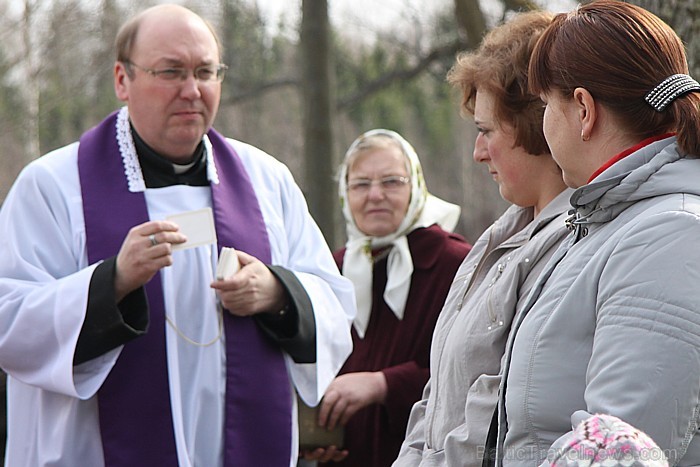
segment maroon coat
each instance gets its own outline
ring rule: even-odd
[[[360,339],[353,328],[353,351],[339,373],[383,370],[387,381],[388,391],[385,404],[375,404],[358,411],[345,427],[345,449],[349,449],[349,455],[344,462],[326,464],[330,466],[361,467],[389,467],[396,458],[403,440],[411,407],[422,395],[422,391],[429,377],[429,353],[433,330],[456,271],[471,247],[461,236],[446,232],[436,225],[425,228],[416,229],[407,236],[414,266],[410,289],[403,319],[399,321],[382,298],[387,280],[387,260],[383,259],[375,264],[373,275],[373,298],[371,314],[364,339]],[[334,252],[334,258],[341,269],[345,249]]]

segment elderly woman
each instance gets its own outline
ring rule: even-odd
[[[545,101],[544,133],[567,184],[577,188],[570,200],[574,210],[570,221],[574,234],[551,259],[515,325],[507,347],[498,430],[494,429],[497,463],[507,466],[533,466],[558,457],[552,445],[559,437],[566,437],[580,418],[593,414],[608,414],[621,419],[648,434],[668,457],[670,465],[699,466],[700,458],[700,254],[700,84],[689,76],[683,43],[669,26],[646,10],[620,1],[600,0],[581,6],[570,13],[558,15],[539,41],[530,64],[530,87]]]
[[[475,161],[484,164],[499,186],[502,197],[513,204],[478,240],[457,273],[436,326],[431,349],[430,378],[422,399],[412,409],[406,438],[394,466],[480,466],[488,428],[497,400],[500,364],[512,320],[530,291],[537,276],[568,231],[565,226],[568,195],[560,171],[550,154],[542,133],[542,104],[538,97],[527,92],[527,65],[535,41],[551,22],[552,15],[534,12],[517,15],[510,21],[492,30],[476,52],[461,54],[448,76],[450,82],[462,91],[464,110],[473,115],[479,130],[473,156]]]
[[[341,461],[338,465],[362,467],[388,467],[397,455],[404,434],[411,405],[418,400],[428,378],[429,350],[432,332],[454,274],[471,247],[461,236],[451,233],[458,220],[460,208],[428,194],[419,160],[412,146],[394,131],[378,129],[363,133],[348,149],[339,173],[339,189],[348,237],[346,247],[334,254],[341,271],[355,284],[358,312],[352,326],[353,352],[326,392],[320,410],[320,424],[331,429],[338,424],[345,426],[345,440],[342,452],[332,448],[311,453],[305,457]]]

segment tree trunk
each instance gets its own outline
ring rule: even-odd
[[[455,0],[455,14],[461,31],[467,38],[468,49],[474,49],[478,46],[487,30],[486,20],[481,10],[478,0]]]
[[[303,121],[304,135],[304,160],[306,164],[304,186],[310,211],[331,247],[337,244],[336,214],[339,209],[336,186],[333,175],[337,165],[334,145],[332,104],[335,98],[332,94],[333,80],[331,61],[331,39],[327,0],[303,0],[300,40],[301,52],[301,70],[303,89],[304,117]]]
[[[27,107],[27,149],[24,160],[22,161],[23,165],[40,156],[41,151],[39,135],[39,108],[40,92],[39,88],[40,70],[37,58],[37,51],[34,46],[34,41],[32,32],[34,17],[38,5],[35,0],[25,0],[24,5],[24,12],[22,20],[22,31],[24,52],[27,82],[25,87]]]

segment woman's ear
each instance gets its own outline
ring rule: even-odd
[[[573,94],[574,103],[577,107],[577,112],[581,127],[581,139],[587,142],[590,138],[592,133],[598,116],[596,110],[595,101],[591,94],[584,88],[579,87],[574,89]]]

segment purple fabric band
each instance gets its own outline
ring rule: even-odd
[[[281,350],[264,336],[252,318],[240,318],[225,312],[224,326],[227,344],[226,352],[227,360],[225,443],[225,467],[271,466],[287,467],[290,463],[292,423],[292,397],[289,377]],[[267,230],[252,184],[240,159],[221,135],[211,129],[208,135],[213,147],[220,183],[212,186],[213,207],[219,247],[230,246],[253,255],[268,265],[272,262]]]
[[[149,332],[126,345],[98,394],[101,435],[106,467],[178,466],[172,422],[165,343],[164,302],[159,273],[145,286],[150,312]],[[251,318],[239,318],[224,312],[226,344],[226,385],[224,463],[225,467],[263,466],[289,466],[290,460],[292,421],[291,415],[292,395],[282,351],[266,339]],[[129,192],[116,137],[116,113],[86,133],[80,140],[78,163],[83,201],[89,264],[116,255],[130,228],[149,220],[144,194]],[[262,214],[251,182],[240,159],[225,139],[212,130],[209,134],[221,183],[211,185],[215,221],[219,246],[232,246],[255,256],[265,263],[270,264],[270,245]]]

